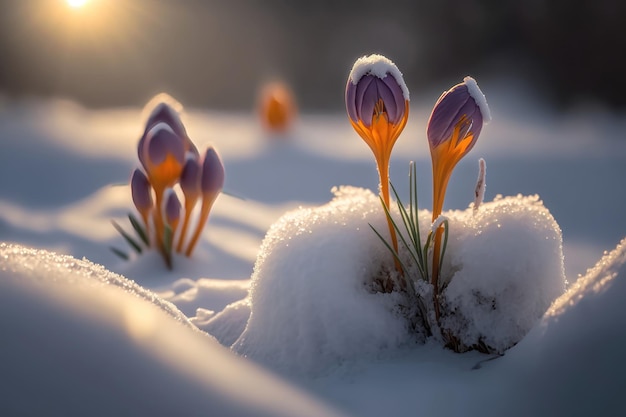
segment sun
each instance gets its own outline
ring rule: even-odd
[[[79,8],[85,5],[90,0],[66,0],[67,5],[73,8]]]

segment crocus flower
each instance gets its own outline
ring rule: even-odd
[[[288,86],[280,82],[274,82],[266,85],[262,90],[260,94],[259,105],[259,114],[263,125],[269,132],[285,132],[291,125],[297,113],[295,100],[291,91]]]
[[[490,121],[490,112],[485,98],[472,77],[465,77],[463,82],[456,85],[442,94],[436,103],[430,116],[427,129],[427,135],[431,152],[433,175],[433,204],[432,221],[435,222],[442,212],[447,185],[453,170],[459,160],[471,150],[475,144],[481,131],[483,124]],[[435,303],[435,317],[439,321],[439,304],[437,300],[439,289],[439,273],[440,251],[443,229],[438,227],[435,231],[433,247],[432,275]]]
[[[155,190],[173,186],[177,181],[182,171],[185,157],[185,153],[182,140],[166,123],[159,123],[153,127],[147,132],[146,138],[138,154],[143,155],[141,159],[150,181]]]
[[[210,210],[213,204],[223,187],[225,179],[225,173],[223,164],[217,152],[213,147],[209,147],[206,152],[202,166],[201,183],[202,205],[199,220],[189,245],[186,252],[186,256],[190,256],[202,230],[209,217]]]
[[[133,202],[141,216],[145,227],[147,236],[150,236],[149,225],[149,218],[153,205],[151,187],[147,177],[140,169],[135,169],[131,178],[131,191]]]
[[[179,183],[185,199],[185,214],[176,251],[181,253],[189,224],[191,213],[197,201],[201,194],[201,168],[198,161],[195,157],[191,156],[187,158],[181,174]]]
[[[167,224],[171,229],[173,235],[177,229],[180,218],[181,205],[179,200],[175,192],[171,189],[167,189],[165,197],[165,204],[163,208],[164,212],[164,217]]]
[[[381,195],[388,208],[390,201],[389,192],[389,161],[392,149],[398,137],[404,128],[408,119],[409,109],[409,93],[400,72],[394,63],[384,56],[378,55],[370,55],[358,59],[355,63],[348,78],[345,95],[347,112],[352,126],[370,148],[374,154],[379,172]],[[397,242],[393,226],[389,220],[389,227],[393,245],[397,251]]]
[[[143,146],[149,131],[154,127],[160,123],[165,123],[178,137],[182,139],[184,151],[193,153],[194,155],[199,156],[197,149],[189,137],[180,116],[180,110],[182,110],[182,105],[175,100],[170,96],[166,94],[159,94],[152,99],[145,107],[149,112],[148,118],[146,122],[144,132],[139,141],[138,148],[138,157],[141,163],[145,164],[144,159]]]
[[[472,149],[481,131],[483,124],[490,122],[490,113],[485,98],[472,77],[465,77],[464,81],[442,94],[436,103],[430,116],[427,129],[427,135],[430,147],[433,169],[433,221],[438,217],[442,210],[448,181],[454,168],[460,159]]]

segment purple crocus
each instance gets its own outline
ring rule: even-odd
[[[427,129],[427,135],[431,152],[433,175],[433,200],[432,221],[435,222],[442,212],[448,182],[454,168],[461,158],[469,152],[475,144],[482,129],[483,123],[489,122],[490,114],[486,99],[473,78],[465,77],[463,82],[443,93],[437,101],[430,116]],[[434,290],[436,320],[439,321],[439,304],[437,300],[439,288],[439,269],[440,251],[443,228],[437,227],[433,238],[432,283]]]
[[[155,190],[161,189],[162,190],[176,183],[182,171],[182,167],[185,159],[185,152],[182,140],[166,123],[159,123],[151,128],[147,133],[142,148],[139,153],[142,157],[141,159],[150,181]]]
[[[189,154],[189,156],[185,163],[181,174],[179,183],[185,199],[185,213],[180,235],[176,250],[180,253],[183,247],[190,219],[191,214],[201,193],[201,168],[197,159]]]
[[[362,122],[365,127],[370,128],[376,119],[380,117],[385,117],[386,121],[393,125],[398,124],[404,116],[405,112],[405,101],[402,89],[394,77],[388,73],[382,78],[370,73],[363,76],[356,84],[349,79],[346,88],[346,105],[349,117],[353,123]]]
[[[181,204],[175,192],[171,189],[167,189],[165,195],[164,217],[166,222],[171,228],[173,234],[175,231],[177,226],[180,219]]]
[[[380,179],[380,185],[381,197],[388,208],[390,203],[389,186],[389,162],[393,146],[407,123],[409,111],[409,93],[400,72],[394,63],[384,56],[376,54],[359,58],[355,63],[348,78],[345,95],[346,107],[351,125],[372,150],[376,161]],[[389,221],[389,229],[393,246],[397,251],[397,241],[393,225]]]
[[[216,150],[212,146],[207,149],[203,162],[201,181],[201,191],[204,198],[217,195],[222,190],[225,179],[225,173],[223,164]]]
[[[146,141],[149,131],[156,126],[162,123],[166,124],[182,141],[184,151],[199,156],[198,150],[189,137],[180,116],[180,112],[173,107],[178,107],[182,108],[182,106],[169,96],[164,94],[158,94],[146,107],[151,108],[150,113],[146,122],[144,132],[139,141],[138,148],[138,156],[141,163],[145,164],[144,160],[145,156],[143,152],[144,142]],[[156,105],[152,104],[156,102]]]
[[[448,181],[454,168],[460,159],[470,151],[475,144],[482,129],[483,123],[489,122],[490,115],[486,100],[473,78],[465,77],[464,81],[443,93],[437,101],[430,116],[427,129],[427,135],[430,147],[433,169],[434,194],[433,199],[433,222],[441,213]]]
[[[145,174],[139,169],[135,169],[131,178],[131,193],[133,202],[141,216],[146,230],[146,235],[150,236],[150,229],[149,224],[151,211],[153,206],[152,191],[149,181]]]
[[[186,252],[186,256],[190,256],[196,244],[202,230],[208,219],[211,208],[213,204],[223,187],[225,179],[225,173],[223,164],[217,152],[213,147],[209,147],[206,152],[202,163],[201,186],[202,203],[199,220]]]

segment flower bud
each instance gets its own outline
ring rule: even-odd
[[[204,158],[202,167],[201,186],[202,193],[206,196],[209,195],[216,195],[222,190],[225,179],[224,167],[220,158],[215,149],[211,146],[207,150]]]
[[[179,200],[175,192],[171,189],[167,189],[165,195],[164,217],[167,224],[171,226],[174,231],[180,219],[181,205]]]
[[[187,199],[195,199],[201,194],[201,186],[200,182],[201,178],[201,168],[196,158],[194,157],[188,157],[183,167],[179,182],[182,191],[186,198]]]
[[[143,147],[143,162],[150,181],[155,188],[169,187],[176,183],[181,173],[185,155],[182,141],[180,137],[175,134],[169,126],[163,123],[159,123],[148,131]]]
[[[295,100],[293,94],[286,84],[279,82],[275,82],[265,85],[260,94],[259,103],[259,114],[262,123],[266,130],[273,132],[282,132],[287,131],[292,124],[295,118],[297,113]]]
[[[470,77],[465,77],[464,82],[456,85],[441,95],[434,107],[429,120],[427,130],[427,135],[431,149],[436,148],[449,140],[453,142],[450,146],[457,148],[461,146],[463,155],[472,149],[482,129],[483,123],[490,122],[490,113],[484,96],[478,87],[474,79]]]
[[[427,133],[431,154],[433,170],[433,222],[442,211],[448,182],[452,172],[458,161],[472,149],[475,144],[482,129],[483,123],[490,122],[490,112],[485,98],[472,77],[465,77],[463,83],[458,84],[442,94],[435,104],[428,123]]]
[[[150,184],[145,174],[139,169],[135,169],[131,178],[131,191],[133,202],[139,213],[143,215],[151,210],[153,205],[153,202]]]

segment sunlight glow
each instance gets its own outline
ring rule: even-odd
[[[85,5],[88,1],[89,0],[66,0],[67,3],[70,7],[75,8],[79,8]]]

